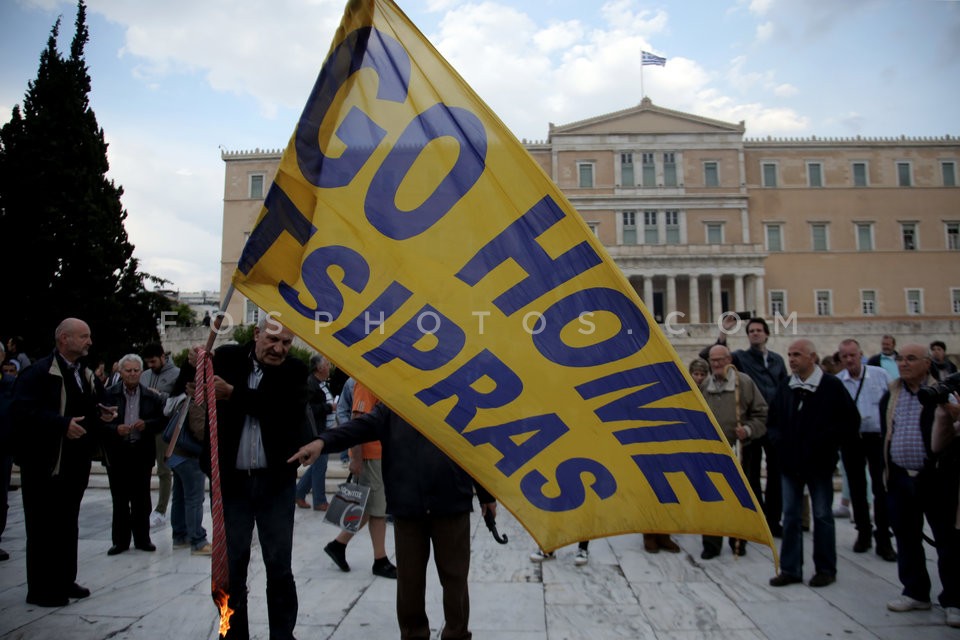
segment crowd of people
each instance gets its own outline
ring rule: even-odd
[[[821,356],[811,339],[794,339],[784,358],[768,349],[769,327],[761,317],[746,321],[747,349],[730,350],[726,330],[691,363],[688,370],[738,459],[774,536],[781,538],[781,570],[768,584],[783,587],[804,581],[803,533],[812,528],[814,570],[807,584],[824,588],[838,579],[833,478],[841,459],[845,498],[857,531],[853,552],[875,551],[884,560],[897,563],[902,590],[886,607],[897,612],[931,608],[931,581],[925,566],[924,521],[932,532],[942,590],[938,597],[949,625],[960,628],[960,511],[957,506],[960,483],[960,406],[954,393],[923,402],[921,390],[956,372],[942,341],[896,347],[894,336],[883,336],[880,353],[866,359],[856,338],[842,339],[835,352]],[[248,638],[247,573],[255,527],[266,571],[266,598],[271,638],[292,638],[299,608],[292,568],[294,514],[298,506],[322,513],[329,507],[325,484],[329,453],[348,451],[351,477],[371,491],[363,519],[374,549],[373,575],[397,581],[397,619],[404,639],[430,636],[425,606],[426,568],[432,553],[443,587],[444,638],[469,638],[470,511],[475,496],[483,514],[496,514],[495,499],[426,438],[352,377],[336,391],[330,385],[331,362],[318,353],[306,364],[290,356],[293,333],[267,315],[254,330],[252,343],[222,345],[213,353],[213,379],[218,416],[220,475],[231,605],[234,610],[227,638]],[[93,335],[85,321],[68,317],[55,330],[53,352],[31,362],[17,337],[0,346],[0,413],[3,491],[0,507],[0,537],[6,524],[7,497],[14,452],[20,472],[26,533],[27,603],[57,608],[91,593],[77,581],[78,515],[92,464],[99,460],[107,468],[113,508],[110,556],[134,550],[155,552],[151,534],[170,524],[173,548],[211,556],[212,547],[202,523],[211,451],[205,407],[192,398],[199,348],[191,349],[184,367],[178,369],[158,343],[124,356],[110,370],[85,366]],[[340,571],[351,571],[346,555],[353,533],[344,530],[323,549]],[[681,551],[668,534],[644,534],[645,551]],[[724,553],[723,538],[704,535],[700,559],[710,561]],[[388,521],[394,523],[395,565],[388,558],[385,542]],[[730,538],[728,547],[735,556],[747,554],[747,541]],[[589,542],[580,542],[573,563],[588,564]],[[538,549],[529,557],[536,563],[554,559],[554,553]],[[152,505],[151,480],[155,468],[160,483],[157,503]],[[298,483],[297,466],[307,466]]]

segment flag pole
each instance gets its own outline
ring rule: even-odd
[[[645,95],[644,91],[643,74],[643,67],[645,66],[641,60],[640,86],[641,84],[641,99],[646,96]]]
[[[219,330],[225,317],[227,308],[235,290],[233,283],[231,283],[228,288],[221,303],[219,310],[211,323],[210,330],[205,347],[205,351],[211,351],[217,336],[219,335]]]

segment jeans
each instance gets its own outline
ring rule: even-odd
[[[208,544],[207,534],[202,524],[204,512],[204,494],[206,477],[200,469],[199,460],[195,458],[185,458],[172,468],[174,479],[172,490],[172,505],[170,518],[173,541],[188,541],[193,549],[199,549]]]
[[[801,523],[804,486],[808,487],[810,496],[813,519],[813,559],[816,573],[835,576],[837,563],[835,525],[832,512],[833,494],[832,471],[819,473],[811,472],[803,479],[782,475],[783,525],[783,532],[780,557],[782,573],[796,577],[803,577],[803,545]]]
[[[229,574],[229,605],[235,610],[226,640],[245,640],[249,639],[247,596],[247,577],[254,525],[257,531],[266,574],[266,594],[270,640],[292,640],[298,612],[298,598],[291,566],[293,541],[295,484],[286,474],[260,470],[249,473],[244,471],[231,471],[228,480],[224,482],[223,505]]]
[[[325,485],[328,462],[328,454],[321,454],[316,461],[307,468],[296,485],[295,497],[301,499],[305,499],[307,494],[312,491],[313,495],[313,507],[328,503],[325,492]]]

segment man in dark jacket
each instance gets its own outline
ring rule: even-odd
[[[83,320],[67,317],[55,330],[55,351],[19,373],[13,408],[16,444],[16,459],[21,469],[22,495],[27,541],[27,602],[38,606],[57,607],[68,605],[68,598],[86,598],[91,592],[76,583],[79,509],[88,482],[92,456],[97,446],[100,414],[97,405],[103,391],[93,372],[79,363],[92,344],[90,328]]]
[[[770,584],[777,587],[802,582],[803,550],[801,516],[804,487],[808,487],[813,511],[813,540],[815,573],[808,584],[813,587],[823,587],[836,581],[836,540],[833,513],[833,474],[839,458],[840,447],[857,436],[860,422],[859,411],[843,385],[835,376],[824,372],[817,364],[817,355],[812,341],[801,339],[793,342],[788,349],[788,362],[793,375],[781,383],[769,409],[767,425],[768,437],[779,455],[784,503],[783,530],[781,550],[781,573],[770,580]]]
[[[325,449],[335,452],[366,442],[380,440],[388,511],[394,518],[397,577],[397,616],[402,638],[429,638],[430,630],[425,608],[426,568],[430,555],[431,543],[443,590],[444,639],[469,639],[469,595],[467,582],[470,560],[470,515],[475,488],[483,514],[496,512],[495,499],[423,435],[382,403],[378,403],[372,411],[324,433],[289,459],[291,463],[311,464]]]
[[[107,554],[113,556],[128,550],[132,534],[135,549],[151,552],[156,550],[150,539],[151,491],[151,477],[156,453],[155,436],[161,431],[165,423],[160,395],[140,382],[143,366],[141,358],[135,354],[127,354],[118,362],[122,381],[106,390],[104,405],[117,410],[114,418],[108,422],[103,438],[103,446],[109,481],[113,508],[112,523],[112,545]]]
[[[218,347],[213,356],[218,419],[218,450],[229,573],[229,605],[234,611],[226,639],[248,639],[247,575],[254,524],[257,529],[266,572],[266,590],[270,635],[272,639],[292,640],[298,612],[297,592],[291,566],[294,522],[296,469],[286,461],[313,437],[306,419],[306,365],[298,359],[287,357],[295,336],[268,314],[254,330],[253,344]],[[205,452],[200,455],[209,472],[209,437],[205,437]]]

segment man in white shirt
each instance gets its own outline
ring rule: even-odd
[[[863,356],[861,347],[857,340],[850,338],[842,341],[837,349],[844,369],[837,375],[856,404],[861,417],[859,437],[851,440],[840,450],[850,490],[850,495],[858,537],[852,549],[859,554],[865,552],[872,546],[871,523],[867,494],[865,467],[869,469],[873,496],[876,554],[888,562],[896,562],[897,556],[892,547],[886,493],[883,481],[883,442],[880,430],[879,402],[888,389],[890,380],[885,370],[880,367],[862,364]]]

